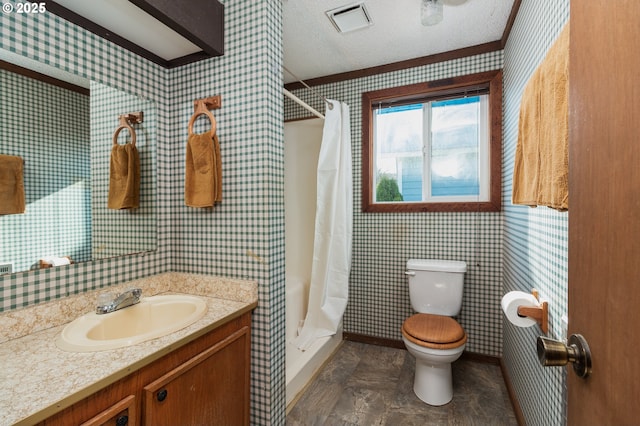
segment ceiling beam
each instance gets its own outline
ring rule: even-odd
[[[222,56],[224,52],[224,6],[217,0],[190,0],[187,7],[184,2],[172,0],[128,0],[193,43],[199,47],[210,56]]]

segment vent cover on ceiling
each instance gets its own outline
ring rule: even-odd
[[[373,24],[363,2],[345,6],[325,12],[338,32],[344,33],[368,27]]]

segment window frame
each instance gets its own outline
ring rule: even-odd
[[[502,69],[485,72],[415,84],[362,93],[362,212],[497,212],[501,210],[501,190],[502,120]],[[391,202],[377,203],[373,201],[375,192],[372,186],[374,180],[374,154],[373,144],[374,106],[386,103],[406,103],[440,99],[467,92],[471,93],[480,89],[488,89],[489,101],[488,111],[489,129],[489,145],[490,177],[489,200],[477,202],[470,201],[454,202]]]

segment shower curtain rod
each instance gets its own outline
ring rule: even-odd
[[[288,97],[309,111],[316,116],[320,118],[325,119],[325,116],[303,101],[286,89],[283,88],[283,93]]]
[[[313,93],[322,99],[327,105],[329,109],[333,109],[333,104],[327,100],[327,98],[316,91],[305,82],[294,74],[288,69],[283,65],[282,68],[299,82]]]

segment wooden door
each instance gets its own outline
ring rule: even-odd
[[[581,333],[587,340],[592,352],[593,372],[585,381],[568,371],[568,425],[615,425],[638,424],[640,420],[640,308],[640,2],[636,0],[572,0],[570,6],[570,135],[569,152],[570,174],[569,241],[569,333]]]
[[[174,426],[178,425],[201,426],[219,425],[224,426],[240,426],[249,424],[249,391],[250,332],[248,327],[244,327],[227,338],[197,355],[148,385],[143,389],[143,424],[150,426]]]

